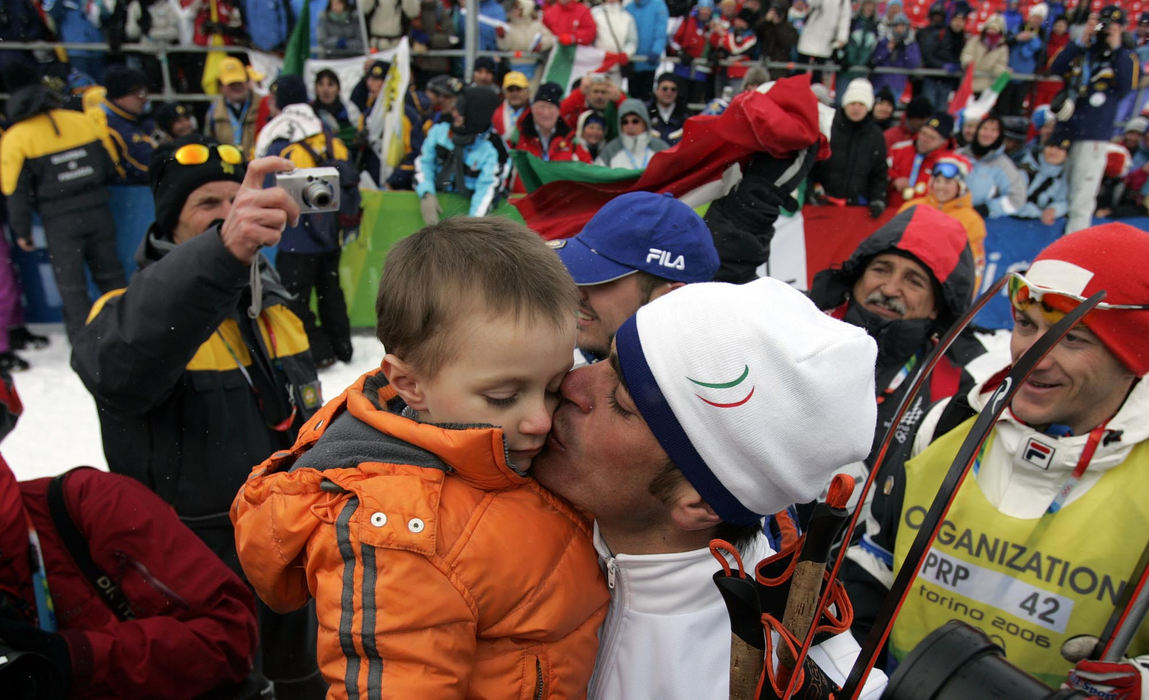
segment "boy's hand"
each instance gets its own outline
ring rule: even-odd
[[[293,170],[295,166],[289,159],[278,157],[265,157],[249,162],[244,179],[227,216],[220,229],[220,237],[226,247],[236,259],[245,264],[251,263],[260,248],[277,244],[287,224],[297,225],[300,215],[300,207],[283,188],[273,187],[264,189],[263,184],[269,174]]]

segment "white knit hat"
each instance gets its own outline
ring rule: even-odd
[[[764,278],[742,285],[703,283],[687,285],[644,306],[618,330],[615,344],[624,381],[637,407],[668,456],[724,521],[743,524],[818,496],[838,468],[864,459],[870,450],[877,420],[874,384],[875,342],[860,328],[824,315],[805,295],[780,281]]]
[[[864,105],[867,110],[872,110],[875,99],[873,87],[870,81],[864,78],[856,78],[849,83],[842,96],[841,103],[844,106],[853,103],[860,103]]]

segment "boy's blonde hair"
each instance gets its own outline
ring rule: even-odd
[[[452,217],[403,239],[389,251],[382,274],[376,305],[376,335],[388,351],[432,376],[462,351],[466,338],[455,338],[459,319],[476,314],[511,315],[517,320],[524,319],[549,321],[557,328],[574,327],[579,296],[574,282],[556,254],[534,233],[523,225],[504,218]]]

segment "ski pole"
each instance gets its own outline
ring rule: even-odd
[[[887,454],[898,426],[932,372],[955,340],[972,322],[977,313],[988,304],[1005,285],[1008,279],[1008,275],[1000,278],[980,296],[961,318],[950,328],[926,357],[897,408],[868,475],[862,486],[856,506],[842,538],[842,545],[831,569],[828,582],[832,583],[836,578],[844,561],[847,548],[862,512],[868,494]],[[797,665],[803,663],[813,639],[813,634],[808,631],[796,660]],[[828,601],[829,585],[818,602],[817,609],[823,610]],[[793,692],[793,688],[788,688],[787,693]]]
[[[1107,295],[1100,290],[1068,313],[1032,344],[1017,361],[1007,376],[996,389],[979,415],[957,453],[882,605],[842,690],[841,697],[856,700],[860,695],[863,683],[877,661],[878,654],[888,638],[893,623],[919,570],[964,479],[993,427],[1029,374],[1075,325]]]
[[[1132,640],[1149,610],[1149,544],[1147,544],[1133,573],[1125,587],[1091,657],[1102,661],[1119,662],[1124,656]]]

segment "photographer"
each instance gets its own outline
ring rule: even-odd
[[[1133,82],[1138,70],[1136,55],[1123,45],[1122,32],[1126,17],[1125,12],[1114,4],[1102,8],[1097,23],[1085,23],[1080,41],[1070,42],[1051,63],[1050,72],[1064,78],[1067,88],[1055,98],[1052,106],[1060,121],[1068,121],[1069,135],[1073,142],[1066,167],[1069,193],[1069,208],[1066,234],[1090,226],[1106,162],[1107,149],[1120,101],[1134,87]]]
[[[252,466],[293,441],[300,426],[323,403],[302,322],[288,309],[289,295],[258,250],[277,243],[285,226],[299,219],[299,206],[282,188],[262,188],[266,176],[295,167],[283,158],[261,158],[246,168],[239,149],[195,134],[157,148],[149,172],[157,217],[136,255],[141,267],[127,288],[111,292],[99,299],[73,348],[72,366],[96,400],[105,452],[110,471],[138,479],[171,505],[187,525],[238,574],[239,569],[228,511],[230,502]],[[280,616],[259,604],[263,673],[275,683],[278,698],[321,696],[324,692],[315,662],[313,620],[309,611]]]
[[[144,697],[193,698],[214,690],[212,697],[251,697],[243,692],[257,642],[252,592],[182,524],[167,505],[134,480],[88,468],[77,469],[54,479],[44,478],[18,483],[8,465],[0,458],[0,685],[5,699],[74,697],[131,699]],[[0,373],[0,437],[12,429],[21,405],[7,373]],[[99,592],[95,581],[102,575],[112,582],[119,595]]]

